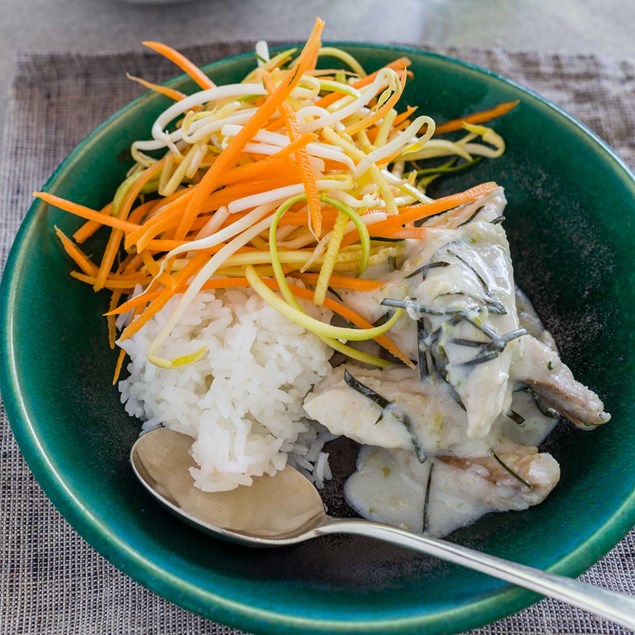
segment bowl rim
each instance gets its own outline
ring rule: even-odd
[[[155,564],[143,554],[132,548],[109,528],[106,522],[94,516],[84,502],[77,497],[43,446],[25,400],[15,362],[16,345],[15,326],[10,308],[16,295],[18,274],[25,261],[25,246],[41,201],[36,200],[31,205],[18,231],[7,260],[0,290],[0,350],[7,362],[0,365],[0,383],[8,419],[23,456],[47,496],[75,530],[104,557],[127,575],[167,599],[189,610],[246,630],[274,629],[280,633],[330,632],[336,633],[405,632],[419,633],[426,627],[434,631],[457,632],[495,621],[530,605],[541,598],[537,594],[513,586],[491,593],[476,601],[430,614],[361,621],[335,620],[298,616],[250,606],[223,596],[216,591],[204,590]],[[492,71],[456,58],[410,46],[347,41],[328,41],[329,46],[387,51],[434,59],[462,72],[467,70],[516,90],[542,112],[559,118],[569,132],[576,135],[602,157],[624,184],[632,190],[635,200],[635,177],[620,157],[593,131],[559,107],[530,89]],[[599,560],[623,538],[635,523],[635,490],[612,513],[610,518],[572,551],[562,557],[546,570],[560,575],[577,576]],[[141,108],[157,95],[143,93],[118,110],[88,134],[58,166],[43,186],[44,191],[55,192],[58,179],[71,172],[75,163],[111,126],[133,109]],[[204,64],[203,71],[214,71],[217,67],[253,56],[252,50]],[[182,73],[164,83],[169,86],[179,83],[186,77]],[[271,50],[283,50],[287,45],[277,44]]]

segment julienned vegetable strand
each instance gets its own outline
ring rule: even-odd
[[[169,98],[175,101],[179,101],[187,96],[180,91],[161,85],[156,84],[127,73],[126,75],[129,79],[138,83],[150,90],[152,90]]]
[[[271,306],[294,322],[313,332],[319,336],[352,341],[367,341],[385,333],[399,320],[403,313],[402,309],[397,309],[391,318],[383,325],[366,329],[356,329],[333,326],[322,322],[305,314],[287,303],[270,290],[254,270],[253,266],[249,265],[245,269],[246,277],[255,291]]]
[[[143,45],[159,53],[171,61],[187,74],[203,89],[213,88],[215,86],[214,82],[189,60],[179,52],[164,44],[158,42],[148,41],[144,41]]]
[[[318,18],[312,33],[307,42],[293,69],[288,72],[284,80],[266,100],[256,113],[233,139],[213,163],[211,167],[204,175],[188,205],[176,231],[175,238],[180,239],[184,238],[198,214],[205,199],[217,186],[220,174],[226,170],[235,166],[244,147],[251,139],[269,120],[301,80],[303,73],[310,68],[316,57],[320,44],[320,37],[325,23]]]
[[[219,87],[188,59],[168,46],[153,42],[144,43],[186,71],[202,90],[192,95],[139,79],[134,80],[175,101],[152,127],[153,140],[133,143],[134,164],[109,204],[98,211],[47,192],[34,193],[44,202],[85,220],[71,238],[55,228],[63,247],[77,268],[72,277],[112,293],[108,315],[110,340],[114,337],[114,316],[132,310],[132,318],[119,337],[123,341],[141,329],[177,294],[180,304],[149,351],[150,360],[169,369],[195,359],[189,355],[165,361],[156,352],[199,290],[251,286],[282,313],[311,329],[335,349],[355,359],[383,367],[390,362],[360,352],[335,338],[358,340],[371,338],[408,366],[413,364],[384,333],[399,319],[399,311],[379,327],[325,295],[330,287],[362,292],[379,289],[381,282],[361,278],[369,263],[380,261],[391,242],[407,239],[427,240],[428,230],[413,224],[488,195],[498,186],[488,183],[433,201],[416,185],[417,171],[423,188],[439,175],[475,166],[480,157],[497,157],[504,149],[504,141],[490,129],[477,125],[509,112],[517,103],[509,103],[438,126],[436,133],[465,129],[466,135],[457,141],[436,140],[434,122],[424,115],[411,120],[415,107],[398,112],[397,104],[410,76],[410,61],[404,57],[368,74],[351,54],[319,44],[324,23],[318,19],[304,49],[294,60],[295,48],[260,62],[242,83]],[[297,297],[328,307],[359,328],[345,329],[316,321],[305,313]],[[104,226],[111,231],[105,252],[93,261],[80,246]],[[341,60],[348,70],[316,69],[317,58]],[[427,166],[425,157],[450,156],[447,164]],[[294,278],[308,284],[308,289],[287,281]],[[139,285],[143,291],[125,299]],[[118,258],[122,243],[128,255]],[[209,100],[206,94],[225,96]]]
[[[472,124],[484,123],[501,116],[507,113],[516,107],[521,102],[517,101],[504,102],[489,110],[471,114],[461,118],[445,122],[437,127],[437,133],[442,134],[455,131],[460,131],[463,127],[465,123]]]
[[[336,219],[333,231],[331,233],[323,263],[316,285],[313,300],[316,305],[323,305],[329,285],[331,275],[335,265],[337,256],[348,220],[345,214],[340,212]]]
[[[514,478],[526,487],[531,490],[533,490],[533,485],[524,479],[507,465],[502,460],[496,453],[493,449],[490,452],[492,456],[501,466],[507,472]]]
[[[297,164],[300,170],[300,175],[306,196],[309,210],[310,226],[317,237],[321,236],[322,228],[321,207],[315,174],[313,172],[306,146],[298,149],[295,153]],[[287,128],[289,136],[291,142],[296,142],[302,137],[302,131],[294,111],[288,103],[282,101],[278,108]],[[275,91],[275,86],[271,78],[267,73],[262,73],[262,79],[270,94]]]
[[[305,195],[298,195],[282,204],[274,214],[269,231],[269,239],[271,263],[278,287],[287,303],[299,312],[303,312],[301,307],[297,301],[291,286],[287,282],[280,258],[277,243],[277,232],[278,224],[284,215],[292,206],[306,200]],[[354,212],[338,201],[322,196],[323,201],[336,205],[344,217],[348,216],[358,227],[362,235],[362,254],[359,267],[365,269],[368,261],[368,252],[370,248],[370,243],[365,226]],[[377,359],[367,355],[363,360],[359,352],[329,336],[323,333],[321,334],[312,328],[308,328],[319,336],[334,349],[344,353],[351,357],[374,365],[383,366],[377,363]],[[323,302],[328,307],[354,323],[359,327],[368,329],[373,326],[362,318],[342,305],[333,306],[333,302],[325,298]],[[389,339],[383,333],[376,336],[377,342],[395,357],[407,365],[413,366],[405,354]],[[316,289],[323,274],[321,270],[316,283]],[[315,295],[308,294],[315,303]]]

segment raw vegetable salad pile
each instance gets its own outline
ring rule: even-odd
[[[177,307],[147,352],[151,363],[171,369],[197,360],[203,351],[173,359],[162,358],[160,348],[199,290],[251,286],[266,302],[349,357],[384,368],[391,362],[350,347],[346,342],[372,339],[409,367],[413,364],[386,334],[403,312],[399,308],[383,324],[373,325],[337,300],[337,289],[374,290],[383,283],[362,277],[368,266],[380,261],[391,242],[412,238],[425,239],[426,230],[416,222],[473,200],[497,188],[492,182],[435,201],[426,195],[426,187],[437,177],[470,167],[482,158],[496,158],[505,151],[504,139],[482,124],[509,111],[517,102],[503,103],[492,109],[439,125],[412,106],[401,110],[397,106],[411,73],[405,56],[370,74],[346,51],[320,45],[324,23],[318,19],[303,50],[287,49],[271,57],[264,41],[256,47],[257,67],[239,83],[219,86],[180,53],[160,43],[144,43],[183,69],[201,89],[191,95],[133,78],[175,102],[154,121],[151,140],[136,141],[131,148],[134,163],[109,204],[97,211],[45,192],[35,193],[41,200],[86,220],[71,238],[56,228],[59,240],[78,268],[71,276],[111,294],[108,322],[111,347],[117,343],[116,315],[131,314],[131,319],[118,338],[122,342],[138,331],[175,295],[181,296]],[[326,306],[351,324],[345,327],[317,321],[302,310],[299,298]],[[80,245],[103,227],[111,232],[99,263],[87,256]],[[341,68],[317,68],[320,57],[336,59]],[[115,374],[116,381],[126,355],[122,349]],[[462,137],[452,140],[438,136],[463,131]]]

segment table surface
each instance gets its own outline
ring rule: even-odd
[[[635,2],[629,0],[560,0],[551,3],[543,0],[399,0],[387,11],[385,2],[374,0],[220,0],[179,1],[151,4],[143,0],[135,4],[114,0],[0,0],[0,123],[4,121],[4,110],[15,54],[19,51],[43,51],[112,52],[136,48],[143,39],[161,40],[174,46],[223,40],[260,38],[297,40],[306,37],[316,14],[327,21],[325,39],[410,43],[434,46],[493,46],[521,50],[538,50],[551,52],[603,54],[618,58],[635,56],[635,40],[630,29],[635,23]]]

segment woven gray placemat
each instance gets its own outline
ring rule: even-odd
[[[72,530],[43,494],[25,464],[10,431],[3,408],[0,415],[0,634],[57,635],[125,634],[138,635],[230,634],[239,632],[208,621],[175,606],[136,583],[109,564]],[[18,58],[7,113],[5,135],[0,158],[0,264],[3,268],[10,245],[30,202],[30,192],[40,187],[60,161],[92,128],[141,91],[125,78],[125,71],[160,82],[175,74],[173,66],[155,56],[137,52],[116,55],[26,54]],[[592,56],[545,55],[536,53],[513,53],[497,50],[446,49],[441,52],[479,64],[531,87],[586,123],[612,146],[632,168],[635,164],[635,62],[610,60]],[[544,600],[529,609],[471,633],[475,635],[620,634],[626,631],[557,602]],[[585,581],[635,595],[635,531],[581,578]],[[194,47],[184,52],[199,64],[249,49],[248,43],[223,43]]]

